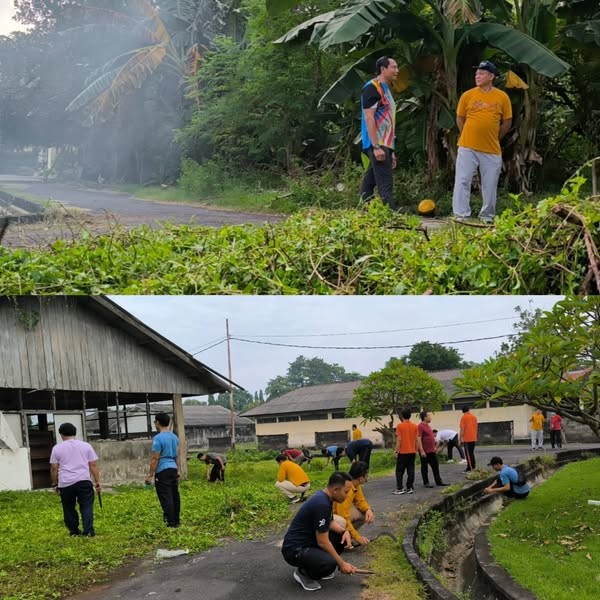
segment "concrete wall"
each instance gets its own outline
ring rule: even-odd
[[[375,445],[383,445],[381,433],[374,431],[377,423],[370,421],[361,426],[361,418],[331,419],[331,412],[328,419],[324,420],[298,421],[275,423],[256,423],[256,435],[260,436],[284,434],[289,434],[289,446],[298,447],[303,444],[310,447],[315,446],[315,432],[330,432],[344,430],[350,431],[352,424],[356,423],[361,430],[364,437],[371,439]],[[493,422],[513,422],[514,439],[524,439],[529,437],[529,418],[533,412],[532,408],[525,405],[509,407],[477,408],[471,410],[480,423]],[[435,412],[431,427],[438,429],[452,429],[458,431],[460,418],[463,414],[461,410]],[[419,423],[419,417],[414,414],[413,421]],[[384,423],[389,419],[385,418]]]
[[[124,441],[104,440],[90,442],[98,456],[98,467],[101,473],[101,482],[110,485],[121,483],[142,483],[148,473],[151,453],[151,440],[128,440]]]
[[[29,459],[29,448],[19,448],[15,451],[3,449],[0,449],[0,491],[13,490],[28,490],[32,489],[31,477]]]

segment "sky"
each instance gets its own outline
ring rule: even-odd
[[[316,346],[409,346],[405,348],[354,349],[333,349],[282,347],[231,340],[232,379],[251,393],[265,388],[269,380],[286,373],[288,367],[300,354],[307,358],[318,357],[364,375],[382,368],[390,357],[407,355],[415,342],[426,341],[441,343],[501,336],[515,332],[514,326],[518,321],[514,307],[548,310],[561,298],[556,296],[237,296],[116,296],[111,298],[146,324],[221,374],[228,376],[227,343],[221,342],[226,336],[226,319],[229,319],[230,337],[264,342]],[[460,352],[465,360],[480,362],[492,356],[507,337],[464,343],[449,344]]]
[[[13,0],[0,0],[0,35],[6,35],[16,30],[25,30],[24,26],[11,19],[15,12],[13,4]]]

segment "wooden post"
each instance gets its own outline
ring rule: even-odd
[[[234,398],[233,385],[229,384],[231,385],[230,392],[230,405],[231,427],[231,446],[232,450],[235,450],[236,444],[235,418],[234,403]],[[230,344],[229,323],[227,318],[226,321],[227,350],[228,356],[228,376],[230,383],[232,380],[231,355],[230,348]]]
[[[152,437],[152,433],[153,429],[152,428],[151,415],[149,397],[148,393],[146,393],[145,396],[146,412],[147,428],[148,438],[151,439]]]
[[[117,440],[121,441],[121,433],[120,412],[119,397],[118,392],[115,392],[115,402],[116,414],[117,436]]]
[[[182,398],[181,394],[174,394],[172,395],[175,423],[175,428],[174,432],[178,436],[181,450],[181,460],[182,478],[187,478],[188,473],[187,454],[187,443],[185,435],[185,424]]]

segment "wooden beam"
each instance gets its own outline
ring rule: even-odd
[[[183,408],[182,395],[180,394],[173,394],[172,397],[175,423],[174,424],[174,433],[178,436],[181,450],[181,458],[182,478],[187,478],[188,473],[187,456],[187,443],[185,435],[185,424]]]

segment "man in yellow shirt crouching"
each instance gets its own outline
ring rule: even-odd
[[[476,67],[475,80],[476,87],[462,94],[458,104],[456,121],[460,134],[453,197],[453,213],[456,218],[463,219],[471,217],[470,198],[472,179],[479,168],[483,203],[479,216],[484,223],[492,223],[495,216],[497,189],[502,163],[500,141],[509,130],[512,124],[512,107],[508,95],[503,91],[493,87],[493,80],[500,74],[495,65],[489,61],[483,61]]]
[[[350,489],[344,502],[333,502],[334,519],[349,531],[354,541],[361,545],[365,545],[369,543],[369,539],[361,535],[357,530],[365,523],[371,523],[374,519],[374,514],[363,493],[362,486],[367,480],[369,467],[366,462],[361,461],[352,463],[349,472],[352,480]]]
[[[310,489],[310,481],[309,477],[301,466],[288,459],[287,455],[281,454],[276,457],[279,468],[275,485],[293,504],[304,501],[306,492]]]

